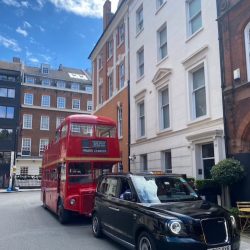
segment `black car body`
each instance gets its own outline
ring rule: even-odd
[[[240,237],[238,232],[235,218],[227,211],[221,207],[202,200],[187,183],[183,178],[177,176],[165,175],[152,175],[148,174],[144,175],[125,174],[123,175],[108,175],[101,178],[98,185],[95,199],[95,203],[92,220],[92,229],[95,236],[98,237],[103,233],[118,241],[127,247],[134,248],[141,250],[153,249],[182,250],[239,250]]]

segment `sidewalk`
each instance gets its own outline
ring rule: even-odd
[[[39,191],[42,189],[19,189],[15,191],[7,191],[7,189],[0,189],[0,193],[11,193],[24,192],[35,191]]]

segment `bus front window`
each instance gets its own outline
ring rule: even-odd
[[[116,128],[112,126],[98,125],[96,127],[96,136],[99,137],[111,138],[115,138],[116,136]]]
[[[78,163],[78,162],[76,163],[69,163],[69,174],[68,172],[69,178],[69,183],[74,184],[78,184],[91,183],[92,181],[91,168],[91,164],[86,162],[82,162]]]
[[[93,125],[84,124],[72,123],[71,126],[71,135],[73,136],[77,136],[92,137],[93,135]]]

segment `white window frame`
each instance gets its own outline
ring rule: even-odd
[[[43,139],[45,138],[41,139],[40,138],[39,149],[39,155],[40,157],[43,156],[44,150],[44,148],[48,146],[49,142],[49,139]]]
[[[25,76],[25,83],[34,84],[35,82],[35,78],[31,76]]]
[[[144,76],[145,68],[144,61],[144,51],[144,47],[141,47],[137,52],[137,75],[138,79],[139,79]],[[143,58],[143,61],[141,61],[141,56],[142,58],[143,56],[142,60]]]
[[[93,107],[93,105],[92,101],[87,101],[87,111],[92,111]]]
[[[142,100],[141,101],[137,103],[137,125],[138,123],[137,130],[138,138],[144,138],[146,135],[146,118],[145,113],[146,115],[145,108],[145,101],[144,99]],[[144,109],[144,111],[142,115],[140,113],[140,108],[143,103]],[[144,122],[143,126],[144,128],[144,133],[141,132],[143,132],[142,129],[142,118]]]
[[[48,95],[42,95],[41,102],[41,106],[44,107],[50,107],[50,96]],[[47,100],[45,99],[48,98]]]
[[[119,24],[118,29],[118,47],[122,44],[124,43],[125,39],[125,23],[123,22]]]
[[[48,116],[43,116],[42,114],[40,121],[40,130],[44,130],[49,131],[49,126],[50,128],[49,124],[50,126],[50,117]]]
[[[122,138],[123,136],[123,111],[122,106],[119,106],[117,109],[117,117],[118,133],[118,138]]]
[[[56,117],[56,128],[58,128],[64,120],[66,118],[62,117]]]
[[[119,68],[119,89],[122,89],[124,87],[125,83],[125,66],[124,61],[120,63]]]
[[[66,105],[66,98],[64,97],[57,97],[57,108],[61,109],[65,109]],[[64,105],[61,105],[62,104]]]
[[[31,138],[27,138],[23,137],[22,140],[21,155],[24,156],[30,156],[31,154]],[[25,155],[27,154],[23,155],[22,152],[24,151],[28,151],[30,152],[29,155]],[[30,142],[28,143],[26,145],[26,142]]]
[[[28,105],[32,106],[33,104],[33,100],[34,98],[33,93],[24,93],[24,105]],[[30,99],[28,98],[31,98],[31,102],[27,101]]]
[[[100,71],[103,67],[103,53],[101,53],[98,57],[98,70]]]
[[[98,101],[99,105],[103,104],[104,100],[103,93],[103,84],[100,84],[98,87]]]
[[[56,85],[57,83],[57,88],[65,88],[66,87],[66,83],[63,81],[57,81]]]
[[[113,55],[113,38],[109,38],[111,39],[107,42],[107,48],[108,46],[107,51],[108,56],[107,60],[109,60]]]
[[[42,86],[50,86],[51,84],[51,80],[46,78],[45,78],[43,79],[42,80]]]
[[[80,84],[75,82],[72,82],[71,85],[71,89],[75,91],[81,90],[80,89]]]
[[[158,50],[158,54],[157,52],[158,57],[158,61],[160,61],[167,57],[168,55],[168,51],[167,34],[167,25],[165,22],[159,29],[157,32],[157,36]],[[163,41],[162,45],[161,42],[161,35],[164,30],[166,33],[166,41]],[[166,55],[161,55],[163,54],[162,51],[165,46],[166,46]]]
[[[72,99],[72,109],[76,110],[80,110],[80,99]],[[77,104],[77,107],[75,107],[75,104]]]
[[[172,162],[172,153],[170,149],[168,150],[166,150],[161,152],[162,163],[163,169],[161,170],[168,174],[171,174],[173,169],[171,168],[173,167]],[[166,168],[167,164],[168,166],[166,159],[166,157],[167,159],[166,154],[169,154],[171,158],[170,159],[170,168]]]
[[[23,114],[23,129],[32,129],[32,124],[33,116],[30,114]],[[30,121],[25,120],[27,119],[30,119]]]
[[[143,4],[137,9],[136,14],[136,32],[138,33],[142,31],[144,26],[144,22],[143,11]]]
[[[205,61],[203,61],[194,66],[192,67],[194,68],[189,69],[188,74],[188,78],[189,84],[188,82],[189,90],[189,99],[190,105],[189,103],[190,111],[190,120],[193,121],[204,119],[208,117],[209,113],[209,104],[208,99],[209,101],[208,88],[207,73],[207,69]],[[206,114],[196,117],[196,109],[194,95],[195,93],[193,89],[193,73],[194,73],[201,69],[202,67],[204,70],[204,78],[205,84],[204,82],[206,101]],[[202,89],[201,88],[194,90],[196,91],[200,89]]]
[[[108,77],[108,93],[110,99],[113,95],[114,90],[114,86],[113,71]]]
[[[170,100],[169,87],[168,85],[166,86],[165,87],[160,89],[158,93],[159,103],[159,125],[160,125],[159,129],[161,130],[165,130],[170,129],[171,124],[170,107]],[[164,127],[163,114],[164,108],[167,107],[168,107],[168,117],[169,115],[168,126],[166,127]],[[162,100],[162,93],[165,91],[167,91],[168,97],[168,103],[167,103],[163,105]]]
[[[245,43],[245,47],[246,59],[246,63],[247,75],[248,83],[250,80],[250,21],[246,26],[244,31]]]
[[[203,24],[202,21],[202,0],[187,0],[186,4],[187,6],[187,20],[188,32],[188,36],[191,36],[196,33],[201,29]],[[201,8],[194,16],[190,17],[190,4],[195,1],[200,1]],[[193,31],[192,30],[192,21],[196,18],[198,17],[199,15],[201,19],[201,25],[197,30]]]

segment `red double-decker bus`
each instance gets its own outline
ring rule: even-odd
[[[72,212],[88,216],[91,216],[97,179],[100,174],[112,172],[113,165],[121,161],[116,126],[115,122],[108,118],[89,115],[71,115],[66,118],[58,128],[56,132],[56,138],[48,147],[44,153],[42,167],[41,198],[44,206],[56,213],[61,223],[66,223],[69,219]]]

